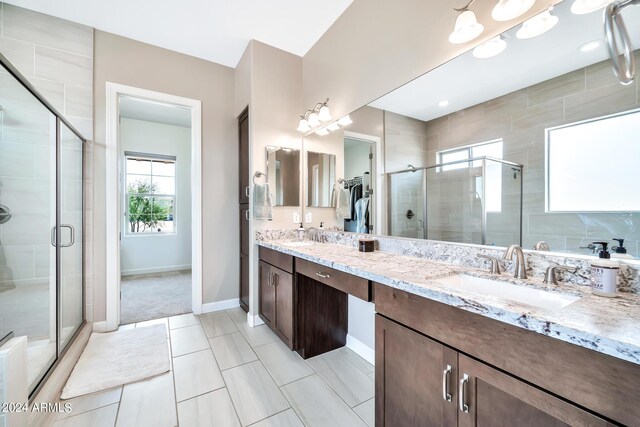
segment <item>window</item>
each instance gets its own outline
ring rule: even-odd
[[[175,171],[176,157],[147,154],[133,153],[126,152],[125,157],[126,178],[125,182],[126,226],[127,234],[175,233],[175,207],[176,193]]]
[[[637,164],[640,157],[640,109],[615,115],[601,117],[546,130],[546,165],[547,171],[546,190],[547,212],[611,212],[618,211],[631,212],[640,211],[640,193],[634,188],[640,180],[640,169]]]
[[[451,162],[460,161],[460,163],[444,166],[437,168],[437,172],[444,172],[472,167],[482,167],[482,161],[464,162],[463,160],[482,157],[492,157],[498,159],[502,159],[503,144],[502,138],[481,143],[438,152],[437,157],[438,163],[442,164]],[[483,180],[482,177],[476,177],[474,183],[476,195],[479,198],[483,191],[482,186],[484,181],[486,185],[486,208],[487,212],[501,212],[502,192],[502,164],[497,162],[486,162],[486,175]]]

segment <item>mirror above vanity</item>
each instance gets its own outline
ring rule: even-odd
[[[296,149],[274,146],[266,146],[266,158],[267,174],[270,187],[274,197],[273,202],[275,206],[299,206],[300,182],[300,150]]]
[[[549,12],[559,20],[545,32],[530,38],[520,24],[478,48],[465,53],[348,115],[352,123],[324,136],[313,133],[304,137],[305,150],[322,151],[323,142],[336,153],[335,180],[355,181],[369,175],[370,190],[368,208],[370,233],[502,247],[518,243],[524,248],[596,256],[603,246],[592,242],[607,242],[613,258],[637,259],[640,255],[640,84],[621,85],[614,76],[603,37],[602,12],[578,15],[571,12],[571,2],[563,1]],[[309,196],[306,211],[314,214],[313,226],[320,222],[354,232],[351,224],[333,210],[330,214],[313,208],[321,205],[312,203],[313,171],[305,170],[305,187]],[[640,7],[627,9],[624,19],[635,48],[640,42]],[[640,61],[640,50],[635,51],[636,61]]]

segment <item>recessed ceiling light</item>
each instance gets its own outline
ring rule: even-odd
[[[449,101],[447,100],[443,100],[437,103],[439,104],[436,104],[440,107],[445,107],[449,105]]]
[[[481,59],[490,58],[495,56],[499,54],[507,48],[507,44],[503,37],[497,36],[478,46],[473,50],[473,55],[477,58]]]
[[[585,53],[592,51],[600,47],[602,43],[601,40],[594,40],[589,42],[585,43],[578,48],[580,52]]]

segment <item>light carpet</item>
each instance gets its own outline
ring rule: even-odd
[[[120,320],[121,324],[127,324],[192,312],[191,270],[169,272],[130,276],[122,277],[121,286],[121,315]]]
[[[165,325],[152,325],[152,326],[130,329],[107,333],[92,333],[87,345],[72,372],[61,394],[61,399],[68,399],[79,396],[142,380],[169,371],[170,365],[167,334]]]

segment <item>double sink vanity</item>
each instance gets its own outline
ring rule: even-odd
[[[375,304],[375,380],[376,426],[422,425],[461,426],[486,425],[551,426],[572,425],[639,425],[640,345],[639,298],[630,292],[613,299],[592,296],[587,287],[573,284],[543,284],[543,277],[515,278],[514,272],[492,273],[484,269],[384,251],[362,253],[354,245],[285,239],[281,240],[258,240],[260,255],[260,316],[290,348],[307,358],[345,346],[348,326],[347,299],[350,295]]]

